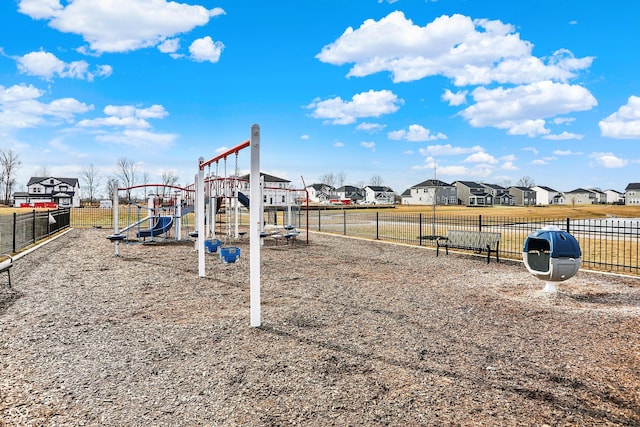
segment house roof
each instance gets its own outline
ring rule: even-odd
[[[345,185],[336,189],[337,192],[354,192],[361,191],[361,188],[354,186],[349,185]]]
[[[481,190],[485,188],[484,186],[476,182],[470,181],[456,181],[452,184],[455,185],[459,184],[472,189],[479,189]]]
[[[640,182],[635,182],[637,183],[629,183],[625,189],[625,191],[634,190],[640,190]]]
[[[369,188],[373,191],[380,192],[393,192],[393,191],[390,187],[384,186],[368,186],[365,188]]]
[[[555,192],[557,193],[558,191],[546,186],[536,186],[536,187],[546,191],[549,192]]]
[[[79,182],[77,178],[70,178],[50,177],[31,177],[28,182],[27,186],[34,184],[40,183],[45,186],[50,184],[42,182],[47,180],[54,179],[67,184],[73,187],[74,187],[79,184]]]
[[[482,185],[489,188],[496,190],[505,190],[505,188],[499,185],[495,184],[491,184],[483,183]]]
[[[261,172],[260,171],[260,176],[263,177],[265,182],[285,182],[287,183],[292,182],[291,181],[271,175]],[[249,180],[250,176],[249,174],[245,174],[247,175],[240,176],[239,179],[248,180]]]
[[[581,188],[578,188],[571,191],[566,192],[566,194],[581,193],[587,193],[591,194],[593,193],[592,191]]]
[[[429,179],[415,185],[410,188],[429,187],[442,187],[451,186],[451,184],[449,184],[440,180],[434,179]]]

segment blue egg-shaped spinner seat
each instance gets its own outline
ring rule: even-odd
[[[528,271],[540,279],[547,281],[564,281],[574,276],[580,268],[582,254],[579,243],[575,237],[568,232],[555,228],[550,227],[534,231],[529,235],[525,241],[523,249],[523,257],[524,263]]]

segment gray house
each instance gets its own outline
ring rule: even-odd
[[[470,181],[455,181],[452,185],[456,186],[457,192],[458,204],[463,204],[467,206],[489,206],[493,205],[493,196],[490,194],[485,186],[479,183]]]
[[[625,205],[640,205],[640,181],[635,183],[629,183],[625,189]]]
[[[495,184],[481,183],[486,189],[488,193],[492,195],[493,199],[493,204],[496,205],[511,206],[515,205],[515,197],[509,193],[507,189],[499,185]]]
[[[458,204],[457,193],[457,189],[455,186],[436,179],[429,179],[413,186],[409,188],[402,193],[402,204],[415,205],[431,205],[435,204],[439,205]]]
[[[596,195],[593,191],[581,188],[579,188],[565,193],[566,204],[573,205],[577,205],[592,204],[596,203]]]
[[[518,205],[525,206],[536,205],[536,191],[531,188],[519,186],[513,186],[508,188],[509,193],[515,197],[515,204]]]

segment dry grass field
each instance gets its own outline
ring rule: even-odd
[[[470,216],[483,215],[497,217],[538,218],[543,217],[549,219],[563,218],[580,219],[591,219],[611,217],[630,218],[640,218],[640,206],[608,205],[578,205],[574,206],[566,205],[548,206],[502,206],[480,207],[452,206],[436,206],[436,215],[451,215]],[[433,206],[420,206],[398,205],[393,209],[402,212],[433,212]]]

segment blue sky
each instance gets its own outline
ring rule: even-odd
[[[437,0],[191,1],[141,0],[8,0],[0,2],[0,149],[12,149],[21,158],[17,190],[43,168],[52,176],[77,177],[91,163],[104,181],[117,173],[117,159],[132,160],[151,182],[160,182],[163,172],[172,171],[183,185],[193,181],[199,157],[209,158],[248,139],[253,122],[261,126],[261,171],[291,180],[295,187],[316,182],[325,174],[343,175],[346,185],[367,185],[376,176],[398,193],[433,176],[446,182],[466,180],[514,186],[523,177],[564,192],[578,187],[623,190],[629,182],[640,182],[640,57],[634,44],[640,39],[640,3],[635,0],[594,1],[572,0]],[[248,171],[248,153],[239,154],[239,172]],[[226,169],[230,174],[236,166],[231,159]]]

